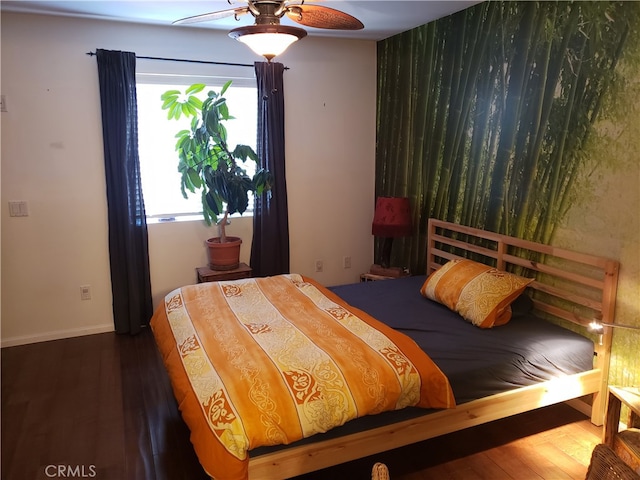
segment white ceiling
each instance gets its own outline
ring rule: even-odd
[[[99,19],[132,22],[170,25],[172,21],[185,17],[234,8],[243,4],[242,0],[223,0],[70,0],[63,1],[53,0],[17,0],[13,1],[1,0],[0,5],[2,12],[16,12],[71,16]],[[374,40],[380,40],[467,8],[481,0],[439,0],[385,1],[381,0],[359,1],[308,0],[308,3],[319,3],[347,13],[359,19],[365,26],[364,30],[347,32],[304,27],[309,35]],[[174,28],[206,28],[228,30],[241,25],[249,25],[253,23],[253,16],[243,15],[239,22],[230,17],[220,20]],[[287,19],[283,19],[281,24],[298,25]]]

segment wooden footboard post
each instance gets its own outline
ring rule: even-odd
[[[597,358],[596,361],[596,368],[600,369],[602,373],[599,391],[594,394],[592,407],[591,418],[592,423],[596,425],[603,425],[607,405],[608,393],[608,381],[610,365],[611,349],[613,328],[605,326],[603,332],[600,336],[600,342],[596,349]],[[607,262],[604,268],[605,275],[604,280],[602,307],[602,321],[605,323],[614,323],[615,313],[615,306],[619,265],[617,261],[612,260]]]
[[[599,390],[593,394],[593,398],[591,410],[591,422],[598,426],[603,425],[607,406],[607,402],[609,365],[611,352],[611,332],[604,334],[603,333],[601,343],[596,350],[596,367],[601,373]],[[609,327],[605,329],[611,330]]]

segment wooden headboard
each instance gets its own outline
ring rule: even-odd
[[[430,218],[428,225],[427,275],[449,260],[459,258],[469,258],[492,265],[501,270],[510,271],[535,280],[528,289],[537,311],[552,319],[560,319],[578,326],[577,330],[587,333],[587,326],[595,319],[608,323],[614,323],[615,304],[619,266],[619,262],[613,259],[581,253]],[[605,327],[595,343],[596,367],[602,370],[602,383],[600,391],[593,396],[592,421],[599,424],[604,413],[612,334],[610,327]]]

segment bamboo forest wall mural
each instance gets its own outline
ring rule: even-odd
[[[415,233],[394,243],[393,264],[406,266],[414,273],[425,273],[426,220],[432,217],[595,254],[609,256],[622,262],[615,321],[640,326],[640,103],[640,2],[581,1],[577,2],[488,1],[378,43],[378,98],[376,172],[376,195],[410,197]],[[640,330],[614,331],[610,384],[640,386]]]

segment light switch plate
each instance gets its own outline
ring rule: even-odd
[[[25,217],[29,215],[28,206],[27,201],[9,201],[9,211],[11,217]]]

